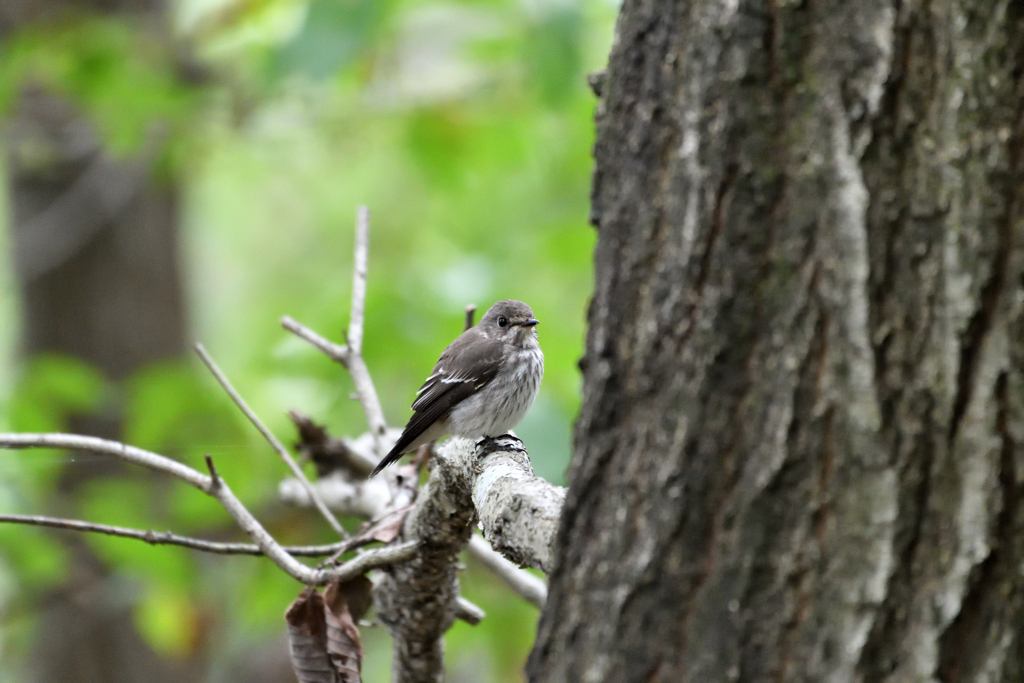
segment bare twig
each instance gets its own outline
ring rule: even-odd
[[[211,485],[215,488],[220,486],[220,479],[212,458],[211,454],[205,454],[204,459],[211,478]]]
[[[349,327],[347,335],[348,346],[342,346],[332,343],[288,317],[281,318],[282,326],[315,346],[332,358],[346,367],[354,383],[357,396],[362,406],[373,439],[375,455],[379,462],[390,446],[386,443],[387,425],[377,393],[361,353],[365,318],[365,306],[369,240],[369,209],[360,206],[357,213],[352,300]]]
[[[68,519],[33,515],[0,514],[0,523],[11,523],[46,527],[81,532],[95,533],[138,540],[154,545],[172,545],[215,554],[262,556],[263,552],[257,545],[245,543],[217,542],[183,536],[167,531],[140,530]],[[344,548],[346,541],[340,541],[333,544],[309,546],[283,546],[284,550],[293,556],[320,557],[330,555]]]
[[[477,308],[475,304],[468,304],[465,309],[465,316],[464,331],[468,330],[474,326],[475,312]]]
[[[283,327],[311,344],[342,365],[348,370],[356,389],[356,394],[364,411],[369,427],[369,431],[373,440],[376,462],[389,450],[385,440],[387,426],[376,390],[361,354],[352,352],[351,348],[334,344],[288,316],[280,318]]]
[[[456,599],[455,610],[455,617],[467,623],[472,626],[478,625],[486,616],[485,611],[477,605],[467,599],[463,596],[459,595]]]
[[[352,297],[349,328],[347,337],[348,345],[352,353],[361,354],[364,325],[368,262],[369,240],[369,209],[365,206],[360,206],[357,211],[357,218],[355,242]]]
[[[280,320],[282,327],[314,346],[333,360],[344,365],[348,362],[349,351],[348,347],[331,342],[288,316],[283,316]]]
[[[322,585],[335,580],[346,581],[366,573],[374,569],[401,564],[416,558],[421,546],[421,542],[413,540],[398,544],[386,546],[366,551],[349,561],[333,569],[321,570],[316,585]]]
[[[372,550],[338,567],[327,569],[314,569],[300,562],[277,543],[269,533],[238,499],[222,478],[216,487],[212,479],[187,466],[160,455],[120,443],[92,437],[66,434],[0,434],[0,448],[57,448],[86,451],[114,456],[128,462],[173,475],[216,499],[241,528],[256,544],[267,558],[295,579],[308,585],[322,585],[336,579],[348,579],[375,568],[408,561],[417,554],[418,541],[412,540],[406,543]]]
[[[364,323],[369,237],[369,210],[365,207],[360,207],[357,214],[352,301],[348,336],[349,356],[346,366],[352,379],[374,440],[375,454],[378,460],[384,456],[388,449],[385,439],[387,427],[382,408],[375,387],[361,353]]]
[[[46,434],[24,433],[0,433],[0,448],[13,449],[40,448],[51,448],[84,451],[114,456],[124,461],[175,476],[205,493],[211,493],[211,479],[188,466],[161,455],[116,442],[89,436],[56,433]]]
[[[317,494],[302,470],[291,455],[251,409],[233,387],[229,381],[205,349],[202,344],[196,344],[195,351],[225,391],[237,406],[279,455],[310,496],[311,500],[316,508],[333,529],[344,538],[348,538],[348,534],[333,514],[326,506]]]
[[[547,585],[542,579],[521,569],[492,548],[488,542],[482,536],[472,535],[467,549],[469,553],[508,585],[513,591],[526,600],[539,608],[543,608],[547,595]]]

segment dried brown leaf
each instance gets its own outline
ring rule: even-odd
[[[383,518],[366,531],[359,534],[359,537],[367,539],[367,542],[372,541],[378,541],[386,544],[396,539],[401,531],[406,515],[413,506],[409,506],[393,511],[387,516]]]
[[[345,582],[333,582],[327,586],[323,597],[326,605],[325,615],[327,631],[327,649],[330,659],[339,675],[340,683],[360,683],[361,668],[363,653],[359,631],[356,622],[369,608],[372,584],[366,577],[362,576]]]
[[[412,505],[389,512],[377,520],[367,523],[362,530],[350,539],[336,555],[338,557],[351,550],[374,542],[389,543],[397,538],[402,528],[406,516]]]
[[[307,586],[286,611],[285,616],[288,634],[290,655],[294,671],[300,683],[338,683],[349,679],[340,679],[328,653],[326,611],[323,596],[314,589]]]

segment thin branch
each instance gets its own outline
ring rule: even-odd
[[[486,616],[485,611],[480,607],[460,594],[456,599],[455,604],[455,617],[467,623],[472,626],[478,625]]]
[[[547,585],[543,580],[518,567],[492,548],[488,542],[481,536],[475,534],[469,539],[468,552],[488,569],[507,584],[518,595],[539,608],[543,608],[547,597]]]
[[[372,570],[403,563],[412,560],[420,552],[421,542],[413,540],[398,544],[386,546],[366,551],[349,561],[333,569],[322,570],[317,585],[322,585],[335,580],[346,581],[366,573]]]
[[[347,346],[336,344],[330,341],[302,325],[289,316],[283,316],[280,320],[282,327],[311,344],[336,362],[346,365],[349,357],[349,350]]]
[[[376,390],[361,354],[353,352],[351,348],[338,345],[331,342],[289,317],[281,317],[281,323],[284,328],[313,345],[334,360],[342,364],[348,370],[356,389],[356,394],[363,408],[373,442],[377,462],[388,450],[384,438],[387,433],[387,425]]]
[[[468,304],[465,309],[465,316],[464,331],[468,330],[474,326],[475,312],[477,308],[475,304]]]
[[[326,506],[317,494],[302,470],[291,455],[251,409],[233,387],[229,381],[205,349],[202,344],[196,344],[195,351],[225,391],[237,406],[279,455],[308,493],[315,507],[334,530],[344,538],[348,538],[348,534],[333,514]]]
[[[333,359],[343,364],[349,372],[355,386],[357,396],[362,406],[373,439],[375,455],[378,462],[390,447],[386,444],[387,425],[376,390],[361,354],[365,317],[365,307],[369,241],[369,210],[362,205],[357,211],[352,299],[349,328],[347,335],[347,347],[334,344],[288,317],[282,317],[281,324],[287,329],[317,347]]]
[[[306,585],[323,585],[336,578],[349,579],[371,569],[407,561],[417,555],[418,541],[413,540],[397,546],[389,546],[369,551],[338,567],[327,569],[314,569],[300,562],[277,543],[269,533],[238,499],[223,479],[214,487],[212,479],[183,464],[157,454],[123,444],[94,437],[64,434],[12,434],[0,433],[0,447],[16,449],[27,448],[55,448],[86,451],[114,456],[126,461],[170,474],[179,478],[216,499],[241,528],[256,544],[268,558],[289,575]]]
[[[215,490],[220,484],[220,478],[215,466],[211,454],[205,454],[204,459],[211,478],[211,485]]]
[[[140,530],[68,519],[32,515],[0,514],[0,523],[11,523],[46,527],[80,532],[95,533],[138,540],[153,545],[172,545],[215,554],[262,556],[263,552],[256,544],[225,542],[216,542],[183,536],[167,531]],[[340,541],[333,544],[309,546],[283,546],[284,550],[293,556],[314,557],[328,556],[345,547],[347,541]]]
[[[212,494],[212,483],[211,479],[188,466],[161,455],[116,442],[89,436],[55,433],[44,434],[24,433],[0,433],[0,448],[13,449],[42,448],[52,448],[85,451],[114,456],[127,462],[172,475],[182,480],[205,493]]]
[[[349,328],[347,338],[349,347],[355,355],[361,353],[364,325],[368,262],[369,240],[369,209],[365,206],[360,206],[357,211],[357,220],[355,241],[352,298]]]

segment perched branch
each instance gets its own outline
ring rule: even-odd
[[[372,550],[338,567],[327,569],[314,569],[298,561],[274,540],[269,533],[237,498],[222,478],[215,484],[213,479],[187,466],[160,455],[120,443],[87,436],[60,434],[0,434],[0,448],[57,448],[86,451],[114,456],[128,462],[173,475],[216,499],[241,528],[256,544],[265,556],[293,578],[308,585],[322,585],[336,578],[347,579],[372,569],[406,561],[417,554],[417,542],[413,541],[404,544]]]
[[[333,529],[343,538],[347,538],[348,534],[333,514],[318,496],[303,472],[291,455],[251,409],[233,387],[230,382],[205,349],[202,344],[195,344],[195,351],[223,389],[237,406],[279,455],[308,493],[314,506]],[[212,468],[212,460],[207,460],[212,473],[216,473]]]
[[[262,556],[263,552],[256,544],[222,542],[216,542],[177,535],[171,532],[158,532],[151,530],[141,530],[60,518],[32,515],[0,514],[0,523],[12,523],[107,535],[138,540],[153,545],[172,545],[215,554]],[[315,557],[329,556],[346,546],[346,541],[340,541],[333,544],[309,546],[283,546],[284,551],[294,556]]]
[[[477,308],[475,304],[468,304],[465,309],[465,314],[464,331],[468,330],[474,326],[475,312]]]
[[[516,564],[550,572],[553,560],[553,548],[566,490],[534,475],[529,458],[518,439],[505,437],[497,439],[498,446],[505,448],[481,458],[473,489],[473,499],[484,536],[497,551]],[[457,447],[474,452],[474,459],[479,450],[463,439]]]
[[[457,553],[470,542],[473,520],[478,514],[485,534],[502,545],[496,548],[514,561],[545,569],[551,564],[551,548],[565,491],[533,476],[529,460],[518,439],[507,437],[494,440],[502,450],[482,458],[472,440],[452,438],[437,451],[430,477],[405,521],[403,536],[423,539],[423,549],[412,561],[392,568],[373,591],[379,617],[389,629],[394,641],[392,676],[396,683],[440,680],[443,668],[443,635],[455,617],[455,597],[458,593]],[[490,561],[489,566],[535,604],[544,602],[542,583],[503,560],[498,562],[478,544],[474,552]]]
[[[354,481],[339,471],[318,480],[314,485],[321,497],[331,509],[340,513],[370,519],[381,517],[390,508],[411,503],[408,490],[398,498],[389,485],[378,478]],[[509,585],[512,590],[533,604],[541,606],[546,598],[546,587],[543,580],[519,568],[512,562],[506,560],[482,538],[474,537],[468,547],[468,552]],[[564,494],[563,490],[533,476],[528,461],[513,460],[514,467],[519,470],[531,488],[539,487],[548,491],[554,505],[545,505],[549,519],[545,524],[545,537],[552,538],[557,525],[557,514]],[[517,452],[504,455],[496,452],[484,460],[474,487],[489,485],[479,480],[485,471],[493,480],[491,485],[503,482],[503,477],[493,478],[494,473],[506,464],[504,457],[515,457]],[[310,499],[295,480],[284,480],[279,487],[279,494],[282,500],[290,504],[308,506]],[[341,449],[341,441],[327,436],[321,429],[312,441],[306,442],[305,435],[299,449],[314,451],[319,448]],[[475,458],[472,444],[466,441],[462,447],[465,451],[461,457]],[[347,445],[354,451],[358,451],[366,435]],[[508,539],[528,536],[528,532],[514,532],[509,529]],[[535,551],[517,552],[506,548],[513,559]],[[485,507],[481,515],[491,520],[496,516]],[[495,498],[495,502],[507,502],[506,497]],[[539,562],[526,564],[541,566]],[[517,448],[519,442],[510,442]],[[534,540],[527,538],[532,547]]]

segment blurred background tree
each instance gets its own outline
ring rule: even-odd
[[[617,6],[607,0],[487,0],[447,2],[408,0],[200,0],[81,2],[18,0],[0,7],[0,111],[5,131],[0,255],[0,430],[91,430],[196,463],[209,451],[239,494],[284,542],[330,541],[330,531],[312,514],[285,508],[274,500],[282,468],[183,349],[202,338],[251,403],[283,438],[292,434],[283,411],[294,407],[322,419],[337,434],[361,432],[362,416],[343,371],[280,330],[276,318],[287,313],[337,338],[346,322],[354,206],[366,202],[373,211],[366,353],[391,423],[402,424],[415,389],[445,343],[461,329],[463,305],[516,296],[531,303],[541,320],[547,372],[541,396],[521,430],[540,474],[560,483],[570,450],[570,425],[579,405],[576,361],[582,350],[584,309],[591,287],[593,232],[586,226],[594,102],[583,77],[605,61]],[[259,559],[206,557],[109,538],[77,539],[27,528],[0,528],[0,681],[68,680],[66,666],[77,664],[74,680],[288,680],[281,614],[299,586]],[[220,508],[196,492],[135,472],[112,470],[91,457],[8,453],[0,456],[0,510],[58,514],[227,539],[235,534]],[[490,615],[480,627],[455,626],[448,639],[450,681],[516,681],[535,633],[537,613],[471,566],[464,577],[465,593]],[[390,649],[383,629],[367,629],[366,680],[387,680]]]

